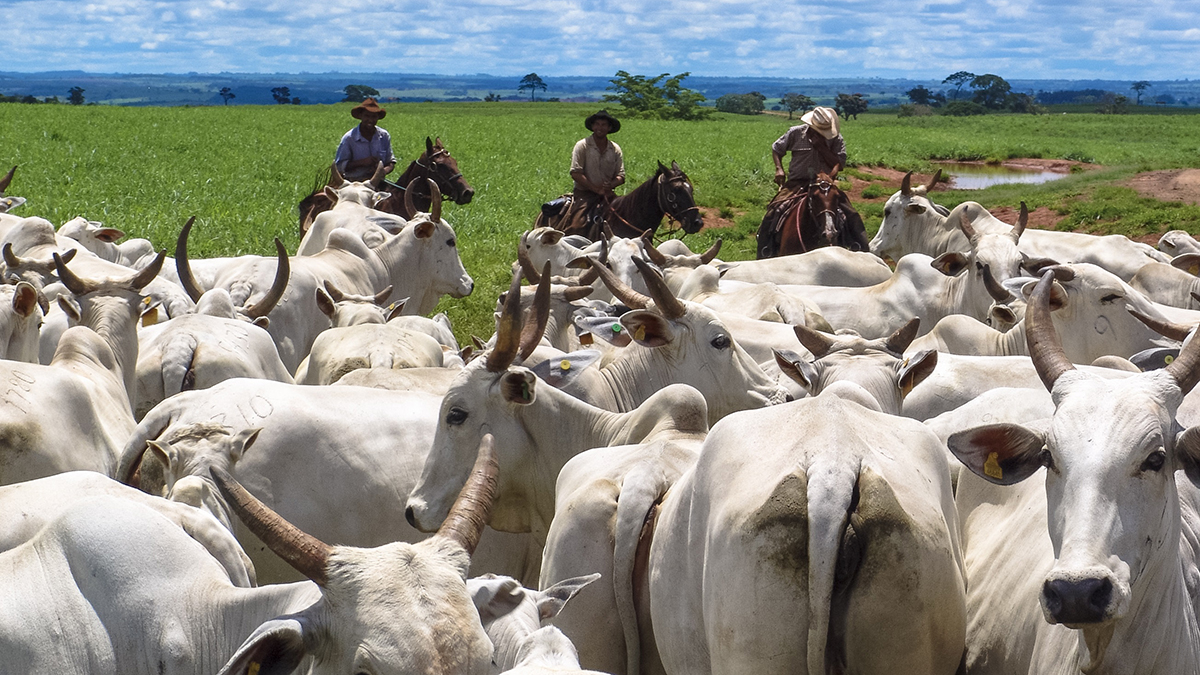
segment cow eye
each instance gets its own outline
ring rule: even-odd
[[[1163,468],[1166,458],[1166,454],[1164,450],[1160,448],[1150,454],[1143,462],[1140,468],[1141,472],[1149,471],[1158,472]]]
[[[452,407],[446,416],[446,423],[449,425],[460,425],[465,422],[469,414],[467,411],[457,407]]]
[[[447,240],[447,246],[452,248],[456,246],[456,242],[454,238],[451,238]]]
[[[1110,304],[1115,301],[1123,298],[1123,295],[1114,293],[1103,296],[1100,301],[1103,304]]]
[[[729,336],[724,334],[719,334],[711,340],[710,345],[717,349],[727,349],[731,343]]]
[[[1039,456],[1039,458],[1041,465],[1049,470],[1053,471],[1057,471],[1053,457],[1048,448],[1043,448]]]

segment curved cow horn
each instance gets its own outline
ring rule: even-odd
[[[494,437],[490,434],[485,434],[481,440],[477,458],[468,478],[437,534],[461,545],[468,555],[473,554],[485,526],[490,518],[491,511],[498,488],[498,461],[494,447]]]
[[[513,362],[518,352],[518,340],[522,327],[522,318],[520,310],[520,289],[521,273],[518,269],[514,274],[501,314],[497,331],[495,345],[489,353],[485,362],[486,369],[490,372],[504,372]]]
[[[895,354],[902,355],[916,337],[919,330],[920,322],[919,317],[915,317],[908,322],[889,336],[884,345],[885,349]]]
[[[974,242],[977,238],[977,234],[972,225],[965,210],[960,215],[960,219],[959,226],[970,241]]]
[[[290,278],[290,262],[287,250],[277,236],[274,241],[277,251],[278,264],[275,278],[271,287],[265,296],[252,306],[245,309],[243,313],[253,319],[265,316],[273,309],[282,298]]]
[[[433,179],[426,179],[428,183],[430,191],[431,204],[430,215],[431,219],[435,224],[441,222],[442,200],[441,190]]]
[[[802,324],[793,325],[794,332],[801,343],[817,359],[824,357],[832,349],[835,344],[834,340],[827,335],[812,329]]]
[[[158,275],[164,265],[166,257],[166,250],[164,249],[159,251],[155,259],[148,265],[126,282],[125,285],[134,290],[139,291],[154,280]]]
[[[563,292],[563,296],[569,303],[589,296],[595,289],[589,285],[579,286],[566,288]]]
[[[413,191],[420,178],[413,178],[405,188],[404,201],[405,209],[408,216],[410,218],[418,212],[413,199]]]
[[[219,491],[248,529],[252,532],[277,555],[306,577],[321,586],[325,586],[328,581],[327,570],[332,547],[304,532],[284,519],[252,495],[222,467],[211,467],[210,472]]]
[[[632,309],[644,309],[651,303],[651,298],[636,291],[621,281],[602,263],[594,259],[588,258],[588,262],[604,284],[616,298],[620,300],[628,307]]]
[[[1181,342],[1187,338],[1191,331],[1192,327],[1186,324],[1159,319],[1154,318],[1144,314],[1130,306],[1126,306],[1126,310],[1133,316],[1149,328],[1154,331],[1167,338]]]
[[[538,284],[540,280],[540,276],[536,270],[529,256],[527,245],[529,231],[521,233],[519,241],[517,253],[518,264],[523,271],[526,279],[532,284]]]
[[[665,318],[672,320],[679,318],[686,312],[686,307],[667,286],[663,278],[638,256],[632,259],[645,281],[658,310],[662,313]]]
[[[526,322],[522,330],[518,352],[518,358],[523,361],[529,357],[540,342],[548,322],[550,311],[550,292],[551,288],[550,267],[551,263],[547,261],[543,268],[530,312],[535,320]]]
[[[1011,229],[1011,234],[1014,242],[1017,242],[1025,230],[1028,222],[1029,214],[1027,206],[1025,202],[1021,200],[1020,205],[1020,210],[1017,224]]]
[[[334,302],[341,302],[345,296],[343,292],[333,284],[333,282],[329,280],[325,280],[323,284],[326,292]]]
[[[345,183],[345,179],[338,170],[335,163],[331,165],[330,176],[327,186],[334,188],[339,188]]]
[[[1012,300],[1013,296],[1011,292],[996,280],[990,271],[990,265],[984,263],[983,268],[983,279],[985,288],[994,301],[1001,303],[1006,303]]]
[[[1200,379],[1200,368],[1196,367],[1200,364],[1200,341],[1193,339],[1186,343],[1174,361],[1166,367],[1167,372],[1173,376],[1183,394],[1187,395],[1195,386]]]
[[[388,300],[391,296],[394,289],[393,285],[390,285],[373,296],[373,303],[381,307],[386,306]]]
[[[911,183],[912,172],[910,171],[903,177],[901,185],[901,194],[904,196],[909,196],[912,194]]]
[[[9,186],[13,178],[17,166],[15,164],[0,181],[0,196],[2,196]]]
[[[656,249],[653,243],[653,237],[654,229],[652,228],[644,231],[641,237],[643,244],[643,249],[648,259],[655,264],[661,267],[667,264],[667,259],[665,255]]]
[[[605,220],[602,224],[602,232],[605,239],[610,240],[614,238],[615,236],[611,228]]]
[[[928,183],[925,184],[924,187],[927,193],[941,180],[942,171],[939,167],[935,172]]]
[[[192,273],[188,256],[188,241],[191,229],[195,221],[195,216],[191,216],[183,227],[177,241],[175,256],[177,275],[181,284],[193,302],[198,302],[204,292]]]
[[[1046,271],[1035,287],[1027,305],[1025,321],[1027,343],[1034,366],[1047,390],[1052,391],[1054,384],[1061,375],[1076,368],[1066,356],[1052,322],[1049,304],[1050,289],[1054,281],[1054,272]]]
[[[592,285],[599,277],[599,272],[597,267],[589,267],[578,279],[579,284],[584,285]],[[603,266],[607,266],[608,262],[608,256],[609,252],[608,241],[606,238],[602,238],[600,244],[601,251],[600,252],[599,261]]]
[[[13,251],[13,246],[11,242],[4,244],[2,250],[3,259],[8,268],[16,268],[22,266],[22,260]]]
[[[60,254],[55,252],[53,258],[58,276],[61,283],[76,296],[81,296],[98,289],[98,285],[92,282],[86,281],[75,275],[70,269],[66,267]]]
[[[372,176],[369,180],[369,185],[374,189],[378,190],[382,187],[384,179],[387,174],[383,162],[379,161],[375,170]]]
[[[710,264],[718,255],[723,243],[723,238],[718,238],[711,247],[700,256],[700,260],[702,264]]]

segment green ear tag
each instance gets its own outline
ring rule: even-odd
[[[611,327],[612,332],[619,334],[622,330],[622,326],[618,323],[614,323]]]
[[[522,399],[527,402],[531,401],[532,398],[528,382],[522,382],[521,387]]]

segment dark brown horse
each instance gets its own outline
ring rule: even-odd
[[[848,222],[843,204],[848,205],[848,199],[829,176],[823,173],[818,175],[801,198],[797,199],[784,217],[779,233],[778,256],[806,252],[820,247],[837,246],[853,250],[869,250],[869,245],[858,236]]]
[[[551,216],[543,209],[533,227],[550,226],[570,234],[581,234],[593,240],[600,236],[603,224],[607,223],[617,237],[639,238],[647,229],[652,233],[657,230],[664,216],[679,223],[685,233],[691,234],[700,230],[703,225],[702,215],[694,201],[692,183],[675,161],[669,168],[659,162],[656,173],[636,188],[588,214],[587,209],[567,207],[560,213]]]
[[[444,147],[440,138],[434,140],[426,137],[426,151],[415,160],[392,182],[386,182],[378,174],[369,181],[375,189],[387,192],[391,195],[376,205],[375,209],[410,219],[416,214],[407,210],[405,196],[406,187],[415,179],[429,179],[436,183],[443,196],[459,204],[467,204],[473,199],[474,191],[464,178],[455,160]],[[300,230],[302,237],[318,214],[331,208],[333,203],[323,193],[323,186],[340,187],[345,179],[333,167],[320,175],[312,193],[299,203]],[[426,192],[417,191],[410,199],[417,210],[427,211],[432,201],[431,195]],[[423,186],[427,184],[427,180],[419,180],[418,185]]]

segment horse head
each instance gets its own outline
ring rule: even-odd
[[[807,205],[815,231],[816,247],[840,245],[842,235],[838,206],[839,199],[841,192],[831,177],[824,173],[819,173],[810,185],[808,194]]]
[[[418,165],[425,169],[426,176],[436,182],[443,195],[452,198],[456,204],[467,204],[471,202],[475,191],[464,178],[458,168],[456,159],[446,150],[439,136],[435,141],[426,137],[426,150],[417,161]]]
[[[703,227],[703,218],[694,201],[693,187],[687,175],[682,170],[674,160],[669,168],[659,162],[657,176],[659,206],[669,218],[678,222],[686,234],[694,234]]]

